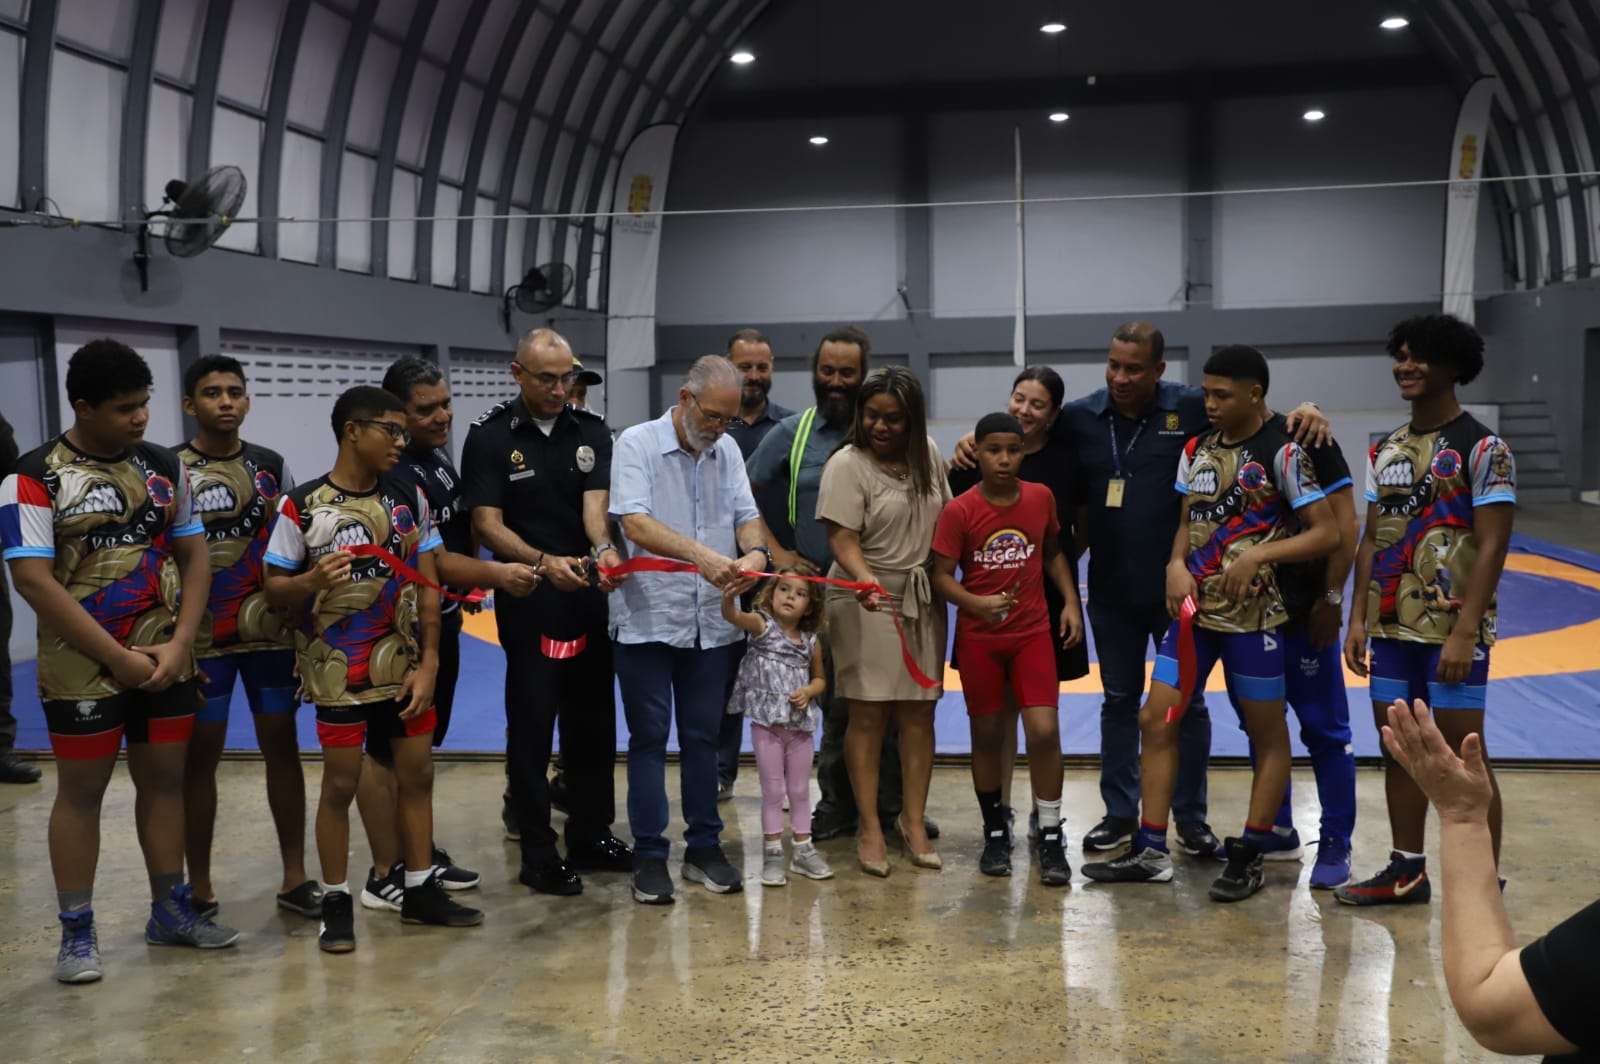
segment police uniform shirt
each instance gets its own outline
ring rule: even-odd
[[[1164,603],[1166,566],[1177,529],[1178,515],[1172,475],[1187,440],[1209,429],[1201,389],[1161,382],[1151,405],[1138,420],[1117,413],[1105,388],[1065,405],[1052,433],[1065,439],[1075,460],[1076,503],[1086,506],[1086,532],[1090,558],[1088,587],[1092,600],[1138,607]],[[1120,506],[1109,506],[1110,482],[1122,479]]]
[[[462,478],[445,451],[434,448],[425,450],[407,450],[390,473],[397,478],[409,482],[426,497],[435,527],[441,536],[446,552],[474,558],[470,513],[463,501]],[[459,600],[444,598],[441,602],[441,613],[448,613],[460,608]]]
[[[569,556],[586,556],[591,545],[583,524],[583,493],[609,490],[612,443],[606,424],[598,415],[567,407],[555,419],[548,436],[531,417],[520,396],[501,403],[477,419],[469,431],[463,453],[464,501],[468,507],[488,506],[501,509],[506,526],[533,549]]]

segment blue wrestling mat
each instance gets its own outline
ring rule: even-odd
[[[1600,556],[1515,535],[1499,592],[1500,637],[1492,655],[1486,732],[1491,753],[1498,759],[1600,761]],[[463,638],[461,679],[445,750],[465,752],[503,751],[503,655],[493,639],[492,617],[471,618]],[[1099,749],[1100,686],[1092,639],[1090,675],[1065,685],[1061,696],[1063,747],[1071,755],[1095,755]],[[19,750],[43,750],[49,747],[32,661],[14,667]],[[947,671],[947,688],[936,709],[936,742],[940,754],[963,754],[971,749],[959,674]],[[1220,669],[1213,675],[1208,695],[1213,721],[1213,754],[1242,757],[1246,741],[1222,689]],[[1365,681],[1346,674],[1357,756],[1372,757],[1380,751]],[[227,739],[229,749],[253,749],[256,743],[241,689],[235,692]],[[303,748],[316,746],[312,712],[303,707],[298,720]],[[619,697],[617,707],[619,749],[627,744]],[[1296,739],[1295,755],[1305,755]]]

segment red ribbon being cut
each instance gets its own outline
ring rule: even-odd
[[[680,573],[699,573],[698,567],[691,563],[661,557],[645,556],[627,560],[617,567],[599,567],[599,572],[606,576],[621,576],[639,572]],[[892,598],[886,588],[874,582],[863,582],[793,573],[780,574],[765,572],[755,572],[746,574],[764,579],[782,576],[857,592],[869,591]],[[899,612],[891,608],[889,614],[899,638],[903,663],[913,682],[925,689],[935,689],[941,686],[941,681],[928,677],[921,669],[911,653]]]
[[[455,600],[474,604],[482,602],[487,596],[486,590],[475,588],[464,594],[450,591],[407,564],[389,550],[375,544],[359,544],[343,549],[353,555],[375,557],[382,561],[406,581],[419,584],[435,590],[445,597]]]
[[[1180,720],[1189,707],[1197,681],[1198,664],[1193,631],[1194,619],[1198,611],[1193,595],[1184,599],[1178,620],[1177,649],[1177,658],[1179,666],[1179,702],[1167,710],[1166,723],[1172,724]]]

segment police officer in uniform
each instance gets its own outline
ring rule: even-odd
[[[571,347],[554,330],[538,329],[524,337],[510,366],[520,394],[483,414],[468,432],[463,455],[464,496],[481,543],[499,559],[537,565],[544,578],[529,597],[497,600],[495,613],[500,642],[506,654],[507,751],[512,803],[521,832],[522,882],[542,894],[573,895],[583,890],[577,870],[631,872],[632,851],[612,834],[616,737],[613,669],[605,594],[617,585],[596,570],[621,564],[611,541],[607,518],[612,442],[602,418],[567,405],[568,392],[577,379]],[[546,775],[557,717],[561,722],[567,802],[566,861],[561,858],[550,822],[550,794]]]

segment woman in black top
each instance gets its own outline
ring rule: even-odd
[[[1025,367],[1015,378],[1006,409],[1026,430],[1023,441],[1024,455],[1019,473],[1020,479],[1043,484],[1054,493],[1061,532],[1061,548],[1068,559],[1076,581],[1078,553],[1072,531],[1074,496],[1071,455],[1064,441],[1050,432],[1064,402],[1064,383],[1058,372],[1047,366]],[[1080,678],[1088,673],[1087,639],[1066,650],[1056,641],[1057,680],[1064,681]],[[952,497],[980,483],[980,470],[951,468],[948,475]],[[1018,708],[1010,704],[1005,711],[1011,718],[1004,764],[1015,764]],[[1052,583],[1045,581],[1045,595],[1050,618],[1058,617],[1065,603]],[[1010,774],[1004,776],[1003,800],[1010,805]],[[951,665],[959,670],[959,662],[952,657]]]

